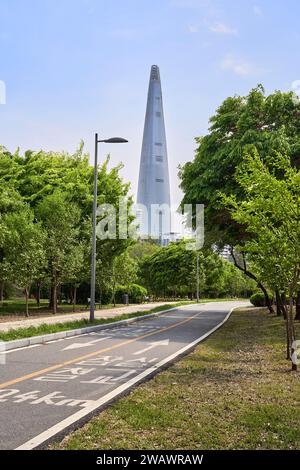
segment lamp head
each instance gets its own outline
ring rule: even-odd
[[[124,143],[128,143],[128,140],[125,139],[120,137],[115,137],[111,138],[98,141],[101,142],[109,144]]]

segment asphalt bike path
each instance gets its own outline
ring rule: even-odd
[[[124,326],[117,326],[110,329],[9,351],[1,354],[0,363],[0,449],[32,449],[41,447],[56,436],[62,435],[75,426],[84,422],[97,411],[138,384],[150,377],[182,355],[189,351],[226,321],[232,309],[248,305],[248,302],[219,302],[181,307],[151,319],[147,319]]]

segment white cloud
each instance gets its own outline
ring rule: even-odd
[[[259,6],[255,5],[254,4],[253,10],[254,14],[258,16],[262,16],[263,15],[263,11],[262,10]]]
[[[267,71],[266,70],[259,68],[252,64],[246,61],[242,60],[237,60],[231,56],[229,55],[222,60],[221,65],[221,69],[226,70],[228,70],[232,72],[236,75],[243,77],[263,74]]]
[[[235,29],[223,23],[219,22],[218,22],[213,25],[210,28],[211,31],[218,34],[237,35],[238,33],[239,32]]]

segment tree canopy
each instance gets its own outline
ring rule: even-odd
[[[188,250],[186,245],[191,242],[183,240],[175,243],[170,243],[168,247],[163,247],[159,248],[151,255],[145,256],[140,265],[140,275],[141,283],[147,287],[149,291],[156,296],[196,296],[197,284],[197,278],[196,274],[197,266],[197,255],[199,258],[200,271],[199,276],[201,296],[216,298],[223,296],[242,296],[253,291],[256,285],[250,281],[246,281],[241,274],[234,267],[231,263],[221,258],[216,251],[209,249],[198,251]]]
[[[277,91],[267,97],[261,84],[244,97],[236,96],[227,98],[217,110],[210,120],[211,126],[207,135],[196,139],[198,145],[194,160],[184,165],[180,170],[181,186],[184,193],[182,204],[192,204],[201,203],[205,205],[205,218],[206,240],[208,244],[214,243],[220,246],[230,245],[234,246],[249,238],[250,234],[246,231],[243,225],[233,220],[229,211],[220,202],[220,191],[228,195],[235,194],[237,198],[242,199],[244,194],[243,190],[238,184],[235,178],[236,169],[242,161],[244,152],[250,146],[255,145],[262,160],[267,162],[279,152],[289,157],[292,165],[296,167],[300,165],[300,107],[293,92],[285,93]]]
[[[288,344],[288,358],[293,356],[292,345],[294,340],[293,313],[294,298],[300,299],[299,270],[299,226],[300,222],[299,201],[300,131],[300,102],[294,94],[277,91],[269,96],[265,95],[264,88],[260,85],[244,97],[238,96],[226,98],[210,121],[211,125],[208,135],[197,139],[198,147],[193,161],[188,163],[180,169],[181,185],[184,192],[183,204],[201,203],[205,205],[206,246],[223,247],[229,244],[235,266],[256,282],[263,291],[269,310],[274,312],[268,289],[275,290],[277,302],[277,312],[283,311],[286,319]],[[289,309],[285,303],[286,294],[289,298]],[[300,304],[298,304],[297,318],[300,318]]]
[[[236,175],[236,180],[243,190],[245,195],[241,202],[235,195],[229,196],[223,195],[223,203],[230,211],[231,215],[235,221],[246,226],[247,230],[254,236],[245,243],[241,249],[247,254],[259,278],[267,285],[274,290],[278,290],[282,293],[287,292],[289,301],[288,306],[284,305],[287,330],[287,343],[288,359],[294,354],[295,329],[293,322],[293,301],[300,286],[300,171],[291,165],[287,158],[278,153],[272,162],[269,158],[268,164],[263,162],[255,148],[250,153],[246,153],[242,162],[238,168]],[[292,368],[297,368],[295,363]]]
[[[0,146],[0,287],[1,297],[3,301],[3,288],[5,282],[14,282],[24,290],[34,281],[42,281],[51,287],[50,303],[55,314],[56,310],[58,290],[62,283],[71,283],[76,287],[81,282],[89,282],[89,275],[91,236],[91,218],[93,198],[93,168],[89,163],[89,155],[85,154],[82,146],[73,154],[53,152],[37,152],[27,151],[23,157],[19,151],[12,154]],[[120,175],[121,164],[109,169],[109,158],[99,167],[98,182],[98,204],[104,203],[113,205],[118,213],[119,198],[128,196],[129,184],[124,183]],[[111,267],[115,257],[122,254],[131,243],[130,239],[120,239],[114,240],[97,240],[98,256],[97,263]],[[27,246],[15,243],[12,250],[12,240],[18,240],[22,235],[26,238]],[[23,269],[18,269],[19,277],[15,275],[17,263]],[[38,259],[44,260],[43,267],[38,265]],[[133,203],[129,196],[128,201],[129,208]],[[128,216],[128,226],[132,221],[132,216]],[[30,267],[28,263],[29,256],[32,261]],[[26,236],[31,232],[32,240]],[[31,229],[26,224],[26,219]]]

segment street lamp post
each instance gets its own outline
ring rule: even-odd
[[[91,279],[90,302],[90,322],[93,322],[95,318],[95,303],[96,281],[96,239],[97,217],[97,205],[98,183],[98,144],[101,143],[113,144],[116,143],[125,143],[129,142],[125,139],[118,137],[108,138],[110,139],[99,140],[97,132],[95,135],[95,149],[94,172],[94,192],[93,201],[92,224],[92,247],[91,270]]]
[[[200,299],[200,268],[200,262],[199,253],[197,253],[197,284],[197,303],[199,303]]]

